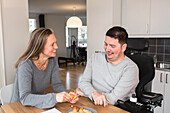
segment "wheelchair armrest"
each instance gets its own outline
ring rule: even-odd
[[[118,107],[125,110],[130,112],[133,113],[153,113],[151,111],[147,110],[147,107],[140,103],[136,103],[129,101],[131,100],[123,101],[121,100],[117,100],[117,105],[118,103],[117,107]]]
[[[147,98],[152,99],[160,97],[162,97],[163,100],[163,95],[159,93],[149,92],[143,92],[142,94],[142,98],[143,97]]]
[[[148,104],[149,104],[157,106],[161,106],[161,103],[163,99],[163,95],[158,93],[148,92],[143,92],[142,96],[137,100],[141,103]]]

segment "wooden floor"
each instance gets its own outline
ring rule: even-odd
[[[78,86],[78,82],[80,78],[84,71],[85,67],[85,65],[77,65],[76,63],[75,67],[73,64],[68,64],[67,68],[63,63],[61,66],[60,64],[60,70],[59,68],[60,72],[59,70],[60,74],[60,77],[63,84],[66,89],[76,89]],[[46,93],[53,92],[52,86],[50,85],[47,91],[46,92]]]
[[[60,74],[61,80],[66,89],[74,89],[78,87],[78,83],[80,76],[83,74],[85,67],[86,66],[78,65],[73,66],[75,65],[68,65],[67,67],[63,66],[60,66],[60,68],[61,68],[60,71],[59,70]],[[63,70],[61,70],[61,69],[65,69]]]

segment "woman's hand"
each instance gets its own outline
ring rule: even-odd
[[[77,87],[75,91],[78,96],[83,96],[83,92],[78,88]]]
[[[72,96],[66,92],[60,92],[62,93],[57,93],[56,96],[56,101],[59,102],[70,102],[72,100]]]
[[[71,103],[76,103],[79,99],[77,94],[73,92],[68,93],[70,94],[72,98],[70,102]]]

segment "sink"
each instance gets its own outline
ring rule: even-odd
[[[170,63],[158,63],[157,62],[156,67],[166,69],[170,69]]]

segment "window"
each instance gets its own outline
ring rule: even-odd
[[[36,19],[29,19],[29,33],[31,36],[32,31],[36,29]]]
[[[83,26],[76,28],[70,28],[66,26],[66,47],[70,47],[73,43],[75,41],[77,47],[87,47],[87,26]]]
[[[78,47],[87,47],[87,26],[81,26],[83,27],[79,27],[78,30]]]

